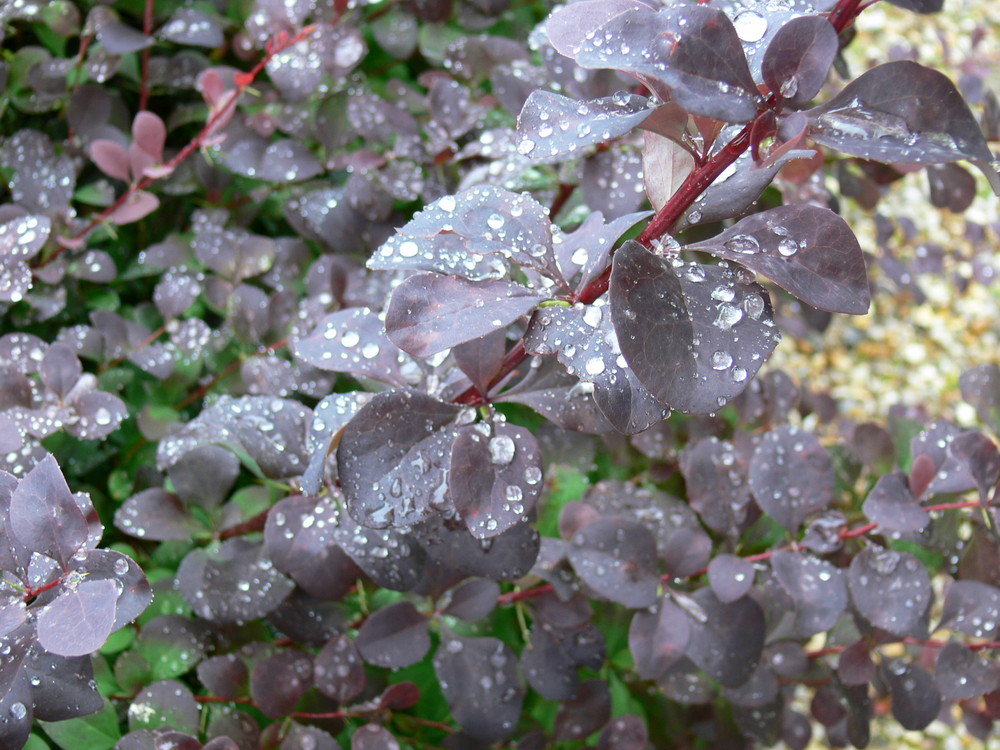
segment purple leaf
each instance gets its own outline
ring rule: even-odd
[[[116,604],[115,620],[113,630],[117,630],[136,619],[152,601],[153,595],[149,582],[139,565],[131,558],[117,551],[106,549],[91,549],[83,561],[76,564],[73,570],[88,581],[111,580],[119,593]]]
[[[930,520],[928,513],[918,504],[910,490],[903,472],[897,471],[880,477],[866,498],[862,508],[868,518],[887,531],[916,532],[926,527]]]
[[[198,533],[207,530],[193,518],[177,496],[160,488],[149,488],[131,497],[115,512],[114,525],[125,533],[136,537],[158,541],[171,540],[188,540]]]
[[[623,363],[610,312],[601,299],[594,304],[543,308],[533,315],[524,338],[526,350],[529,354],[555,355],[570,375],[592,385],[594,402],[612,425],[625,434],[639,433],[668,416],[669,410],[649,393],[629,367]]]
[[[627,242],[615,254],[610,284],[612,317],[622,354],[642,384],[660,401],[682,412],[709,414],[742,391],[780,338],[772,323],[768,294],[755,283],[747,283],[731,268],[681,263],[676,269],[671,262],[653,254],[634,241]]]
[[[762,64],[762,74],[764,82],[773,92],[792,105],[805,104],[816,96],[822,87],[839,48],[838,37],[831,23],[825,18],[818,16],[801,16],[790,20],[779,29],[767,47]]]
[[[452,447],[449,481],[453,502],[472,535],[482,540],[496,536],[519,522],[532,511],[541,493],[541,454],[535,438],[528,430],[497,421],[490,430],[489,424],[483,424],[493,435],[485,434],[478,424],[459,430]]]
[[[638,0],[584,0],[584,1],[557,8],[546,22],[545,31],[553,47],[561,54],[567,57],[572,57],[577,49],[596,28],[619,14],[639,8],[649,9],[649,5]]]
[[[689,643],[692,629],[690,620],[684,612],[668,598],[662,598],[653,611],[647,610],[637,611],[632,619],[628,636],[629,644],[639,677],[657,680],[672,668],[684,655]]]
[[[980,656],[974,651],[961,644],[952,642],[944,646],[938,655],[934,676],[936,685],[944,697],[951,700],[969,700],[993,691],[1000,685],[1000,673],[995,663]]]
[[[732,444],[714,437],[708,437],[686,445],[680,456],[680,469],[686,481],[688,502],[708,527],[720,533],[735,534],[744,525],[750,503],[750,488],[747,482],[747,469],[745,461],[741,460]]]
[[[502,641],[493,637],[467,638],[445,631],[434,658],[434,667],[444,695],[453,716],[465,733],[482,742],[488,743],[502,739],[512,733],[518,720],[526,691],[518,674],[516,654]]]
[[[755,579],[755,573],[753,563],[737,556],[728,554],[719,554],[712,559],[707,569],[709,583],[713,592],[721,602],[728,603],[737,600],[746,594],[753,586]]]
[[[376,313],[367,308],[351,308],[328,315],[308,336],[292,339],[292,350],[296,359],[325,371],[342,372],[370,377],[396,385],[405,385],[406,381],[400,369],[400,351],[385,335],[383,325]]]
[[[366,674],[361,655],[351,638],[341,633],[330,639],[315,657],[314,666],[314,678],[316,687],[324,694],[341,703],[345,703],[358,695],[363,691],[366,681]]]
[[[861,551],[852,559],[848,574],[848,583],[852,599],[858,611],[873,625],[898,635],[909,635],[917,632],[926,619],[927,607],[932,597],[930,581],[927,571],[919,560],[909,553],[887,550],[872,546]]]
[[[11,680],[0,686],[0,712],[7,720],[0,723],[0,744],[12,748],[23,748],[27,742],[33,725],[33,700],[32,689],[27,672],[19,668],[13,675]]]
[[[139,112],[134,119],[132,125],[133,142],[147,154],[154,158],[154,163],[162,162],[166,136],[166,127],[161,118],[153,113],[145,110]]]
[[[929,186],[929,195],[932,205],[960,214],[965,212],[969,208],[976,197],[977,187],[975,179],[968,171],[958,164],[951,163],[940,166],[928,166],[926,170]]]
[[[368,723],[358,728],[351,737],[351,750],[400,750],[400,744],[384,726],[373,723]]]
[[[485,618],[495,609],[500,593],[499,584],[494,581],[483,579],[469,579],[450,592],[447,605],[441,610],[446,614],[471,622]]]
[[[180,44],[203,47],[214,49],[223,46],[225,42],[222,23],[214,16],[193,8],[179,8],[172,14],[170,18],[158,31],[158,37]]]
[[[656,543],[651,531],[642,523],[628,519],[611,517],[591,521],[574,534],[570,542],[568,557],[574,569],[584,582],[602,596],[631,608],[649,607],[655,602],[659,579]]]
[[[39,643],[51,653],[63,656],[78,656],[92,653],[102,647],[112,631],[115,619],[115,607],[119,592],[114,582],[109,580],[89,581],[84,580],[74,589],[63,590],[57,597],[38,612],[36,621]]]
[[[814,307],[835,312],[862,314],[869,310],[870,296],[863,254],[854,233],[843,219],[827,209],[809,205],[794,205],[780,207],[747,217],[712,239],[689,246],[692,250],[700,250],[740,264],[767,277],[786,290]]]
[[[428,631],[428,619],[409,602],[399,601],[374,612],[360,627],[356,641],[357,650],[367,663],[386,668],[404,668],[420,662],[430,649],[431,643]]]
[[[491,333],[455,346],[452,353],[456,364],[469,378],[484,396],[488,392],[491,379],[498,373],[504,357],[506,346],[506,329],[497,329]]]
[[[447,523],[439,516],[425,521],[415,529],[415,535],[424,547],[429,559],[435,563],[468,576],[478,576],[497,581],[511,581],[527,574],[535,564],[540,546],[539,534],[530,523],[519,523],[502,534],[492,538],[486,543],[473,537],[464,527]]]
[[[847,585],[842,570],[825,561],[807,554],[777,549],[770,560],[776,578],[795,603],[795,627],[797,636],[805,638],[831,629],[847,607],[848,597]]]
[[[964,372],[959,380],[963,400],[974,406],[981,421],[1000,431],[1000,368],[995,364],[983,364],[972,368]]]
[[[377,530],[358,525],[349,514],[341,514],[338,532],[338,541],[341,547],[367,575],[380,586],[397,591],[409,591],[417,586],[423,575],[425,558],[423,549],[412,536],[390,529]]]
[[[582,102],[538,88],[528,98],[518,118],[518,152],[533,159],[548,159],[565,154],[571,154],[587,147],[626,134],[646,120],[654,110],[645,97],[620,92],[612,96]]]
[[[946,593],[941,619],[938,628],[947,628],[961,632],[974,637],[990,639],[995,638],[1000,622],[1000,590],[993,586],[979,581],[961,580],[951,584]]]
[[[44,721],[60,721],[100,711],[106,703],[97,688],[90,655],[75,657],[58,656],[39,649],[32,649],[24,663],[24,670],[30,679],[35,718]]]
[[[756,115],[759,96],[748,66],[741,41],[732,22],[721,10],[705,6],[689,7],[662,8],[657,13],[643,7],[616,15],[581,41],[572,53],[578,64],[586,68],[614,68],[636,76],[665,101],[671,99],[691,113],[729,122],[747,122]],[[611,43],[615,38],[628,42]]]
[[[894,717],[905,730],[922,730],[936,718],[941,708],[942,699],[932,676],[923,668],[914,664],[908,664],[896,659],[888,659],[883,662],[881,672],[888,685],[892,698],[892,712]]]
[[[460,408],[418,393],[399,391],[389,391],[378,394],[361,408],[344,430],[337,456],[339,472],[349,512],[360,524],[374,528],[409,525],[430,516],[445,500],[450,447],[454,436],[448,426],[459,416]]]
[[[137,190],[129,194],[128,199],[108,216],[108,220],[120,224],[127,224],[141,219],[159,207],[159,199],[152,193],[142,190]]]
[[[585,622],[574,627],[560,627],[539,621],[531,630],[531,648],[522,650],[521,664],[529,685],[543,697],[549,700],[568,700],[579,692],[580,682],[577,672],[581,666],[599,670],[604,663],[607,655],[606,643],[600,630],[591,623]]]
[[[27,260],[33,257],[41,250],[48,238],[51,230],[51,220],[46,216],[26,215],[0,224],[0,257],[7,259],[14,259]]]
[[[647,131],[644,135],[644,145],[642,153],[642,170],[646,193],[654,209],[659,211],[680,187],[694,168],[694,158],[688,150],[678,142],[656,133]]]
[[[758,445],[749,467],[749,485],[759,506],[780,524],[794,533],[807,517],[828,507],[834,498],[836,478],[833,463],[826,450],[816,437],[793,426],[785,425],[768,432]]]
[[[1000,178],[989,164],[994,159],[976,119],[954,84],[943,73],[906,60],[883,64],[868,71],[850,83],[834,98],[807,113],[811,120],[810,135],[818,143],[855,156],[882,162],[936,163],[970,160],[981,169],[996,189],[1000,186]]]
[[[595,678],[584,682],[579,691],[572,699],[562,702],[555,718],[553,738],[556,742],[570,740],[582,740],[605,725],[611,716],[611,693],[605,680]]]
[[[108,20],[101,24],[97,32],[99,40],[108,53],[118,56],[138,51],[150,46],[154,43],[153,39],[117,20]]]
[[[313,678],[312,655],[293,649],[281,651],[256,663],[250,675],[250,692],[255,705],[267,716],[272,719],[278,719],[288,716],[294,709],[300,697],[312,686]]]
[[[245,662],[237,654],[227,654],[206,658],[197,665],[197,674],[200,681],[209,691],[218,696],[229,700],[233,700],[245,694],[248,686],[249,673]]]
[[[88,528],[86,518],[73,497],[56,461],[51,455],[46,455],[19,483],[10,498],[10,528],[21,544],[30,549],[48,555],[67,567],[71,558],[87,542]]]
[[[424,358],[464,342],[479,338],[504,327],[527,314],[546,298],[517,283],[499,280],[471,281],[459,276],[444,276],[436,274],[418,274],[407,279],[393,291],[386,313],[385,325],[388,337],[401,349],[415,356]]]
[[[747,596],[730,603],[723,603],[707,587],[697,591],[691,598],[706,619],[702,622],[700,615],[691,630],[691,637],[686,653],[689,658],[709,675],[726,687],[736,687],[745,683],[751,676],[759,663],[763,649],[765,630],[764,613],[756,601]]]

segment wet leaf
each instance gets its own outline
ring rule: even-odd
[[[578,693],[580,686],[578,671],[580,667],[599,669],[605,662],[607,654],[606,642],[600,630],[591,623],[585,622],[572,627],[561,627],[545,622],[537,621],[531,630],[530,647],[523,650],[521,656],[522,669],[530,686],[543,697],[550,700],[568,700]]]
[[[197,667],[198,680],[215,695],[231,700],[246,694],[249,683],[249,672],[245,661],[236,654],[226,654],[207,658],[200,662]]]
[[[640,610],[634,614],[629,630],[629,644],[639,677],[658,680],[676,664],[684,655],[690,640],[692,625],[687,615],[668,598],[662,598],[654,611]]]
[[[889,686],[892,697],[892,714],[904,729],[913,730],[922,730],[936,718],[941,707],[942,699],[935,685],[934,678],[923,668],[914,664],[908,664],[899,660],[893,659],[884,661],[882,673]]]
[[[685,446],[680,456],[680,469],[686,481],[688,502],[708,527],[717,532],[735,534],[743,524],[750,502],[750,488],[747,481],[747,468],[730,442],[720,440],[714,436],[700,439]]]
[[[401,668],[409,666],[422,660],[430,648],[431,643],[428,631],[428,620],[410,602],[402,601],[382,608],[373,613],[360,628],[356,642],[357,650],[366,661],[377,666],[389,668]]]
[[[872,624],[897,635],[907,635],[917,633],[925,620],[927,608],[932,596],[930,581],[927,571],[917,558],[908,553],[870,546],[856,555],[852,561],[848,573],[848,583],[852,599],[859,612]]]
[[[642,154],[643,176],[646,192],[651,204],[655,210],[659,211],[680,187],[694,168],[694,158],[687,149],[675,141],[653,132],[645,131],[644,136],[644,145]]]
[[[554,729],[554,737],[555,741],[582,740],[605,725],[611,716],[611,693],[606,682],[601,679],[591,679],[583,683],[578,693],[571,699],[562,702],[556,715]]]
[[[1000,183],[995,171],[989,165],[993,157],[975,118],[953,83],[941,72],[904,60],[884,64],[871,69],[850,83],[833,99],[809,111],[811,137],[818,143],[855,156],[882,162],[937,163],[967,160],[975,162],[996,188]]]
[[[485,618],[495,609],[500,592],[499,584],[494,581],[483,579],[471,579],[462,583],[451,592],[447,600],[447,604],[442,611],[446,614],[471,622]]]
[[[726,603],[734,601],[745,595],[753,586],[755,579],[755,572],[753,563],[737,556],[728,554],[719,554],[712,559],[708,567],[708,579],[713,592],[721,602]]]
[[[191,692],[184,684],[175,680],[155,682],[142,689],[133,700],[128,711],[128,725],[131,732],[141,729],[155,729],[168,725],[178,731],[193,733],[198,731],[199,723],[199,710]]]
[[[980,581],[963,580],[952,583],[946,593],[939,628],[945,627],[979,638],[995,638],[1000,622],[1000,589]]]
[[[445,631],[434,657],[434,667],[444,695],[453,716],[467,734],[482,742],[493,742],[504,738],[513,731],[518,720],[526,691],[518,673],[516,654],[502,641],[493,637],[466,638]]]
[[[754,672],[762,654],[765,631],[764,614],[759,605],[751,598],[746,596],[733,602],[723,603],[708,589],[699,589],[692,598],[703,612],[706,619],[691,628],[691,636],[686,652],[688,658],[712,677],[727,687],[736,687],[745,683]]]
[[[976,408],[978,416],[983,422],[996,430],[1000,430],[1000,367],[994,364],[983,364],[972,368],[964,372],[959,379],[959,383],[963,399]]]
[[[393,291],[386,314],[386,334],[397,346],[412,355],[423,358],[505,327],[528,313],[546,298],[517,283],[498,280],[470,281],[459,276],[444,276],[436,274],[418,274],[407,279]]]
[[[795,628],[799,637],[807,637],[832,629],[848,605],[848,590],[843,571],[829,563],[813,556],[785,550],[776,550],[771,559],[772,568],[778,581],[795,602]]]
[[[917,503],[910,490],[904,472],[897,471],[880,477],[864,501],[863,510],[866,516],[887,531],[912,532],[919,531],[926,527],[930,520],[928,513]]]
[[[688,246],[740,264],[767,277],[786,290],[814,307],[835,312],[862,314],[868,311],[870,299],[865,263],[860,246],[853,232],[844,220],[828,209],[807,205],[793,205],[780,207],[749,216],[712,239]]]
[[[817,16],[802,16],[793,19],[782,25],[769,43],[762,62],[762,74],[765,84],[775,93],[792,105],[805,104],[816,96],[827,79],[827,75],[839,49],[838,36],[832,25],[824,18]]]
[[[436,507],[444,507],[447,495],[447,474],[454,435],[449,426],[459,416],[460,408],[417,393],[397,391],[379,393],[361,408],[344,430],[337,456],[339,472],[349,512],[360,524],[374,528],[409,525],[430,516]]]
[[[680,262],[676,265],[647,251],[636,242],[627,242],[615,254],[610,284],[612,318],[623,356],[641,383],[660,401],[678,410],[691,413],[711,413],[741,392],[777,343],[779,337],[772,324],[768,293],[754,283],[743,283],[732,269]]]
[[[652,533],[642,523],[622,518],[600,518],[585,525],[572,536],[568,552],[569,559],[574,569],[584,582],[600,595],[631,608],[650,607],[655,601],[659,578],[656,543]]]
[[[351,737],[351,750],[399,750],[400,746],[398,742],[386,728],[378,724],[370,723],[358,728]]]
[[[365,687],[366,675],[362,657],[354,643],[347,635],[337,635],[330,639],[315,657],[313,672],[316,687],[324,694],[341,703],[345,703],[360,694]]]
[[[251,671],[250,680],[250,693],[255,705],[268,717],[274,719],[283,718],[292,712],[300,697],[312,686],[313,678],[312,655],[293,649],[287,649],[279,652],[256,663]]]
[[[1000,685],[1000,672],[994,663],[961,644],[952,642],[944,646],[938,654],[934,675],[935,683],[944,698],[952,700],[969,700],[993,691]]]
[[[51,455],[48,455],[21,479],[11,496],[9,508],[10,517],[9,524],[19,543],[32,550],[46,554],[68,567],[70,559],[84,545],[88,534],[87,523],[83,513],[74,499],[56,461]]]
[[[809,515],[824,510],[834,499],[836,478],[833,463],[824,447],[815,436],[794,427],[786,425],[769,431],[760,442],[750,464],[748,479],[755,498],[762,509],[784,527],[795,533]]]

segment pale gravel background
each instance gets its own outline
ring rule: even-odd
[[[784,338],[767,366],[783,368],[797,380],[829,388],[851,417],[884,421],[892,404],[926,405],[931,413],[953,419],[966,426],[976,426],[975,412],[959,398],[958,375],[973,365],[1000,361],[1000,261],[993,256],[998,280],[989,288],[975,282],[961,295],[946,278],[917,277],[928,299],[923,305],[916,305],[904,295],[891,295],[892,283],[873,276],[873,288],[877,288],[870,315],[862,317],[837,315],[827,332],[807,343]],[[883,2],[862,12],[858,22],[859,36],[849,48],[847,57],[853,74],[887,60],[893,44],[916,48],[918,62],[939,69],[957,81],[957,64],[972,60],[981,71],[989,71],[986,84],[1000,94],[1000,0],[946,0],[943,13],[925,16],[907,12]],[[907,176],[889,188],[876,210],[890,217],[909,217],[924,231],[923,241],[936,242],[947,250],[964,248],[964,218],[984,224],[1000,221],[1000,202],[977,170],[968,167],[977,177],[978,198],[963,217],[936,209],[929,203],[926,177],[922,171]],[[874,215],[845,198],[841,208],[866,251],[881,254],[875,242]],[[970,33],[984,23],[993,29],[971,56]],[[895,245],[892,250],[899,258],[910,258],[916,247]],[[945,267],[970,270],[948,255]]]

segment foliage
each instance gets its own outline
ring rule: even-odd
[[[968,733],[983,738],[1000,715],[998,535],[1000,370],[987,362],[962,376],[962,396],[979,411],[985,431],[964,429],[915,409],[855,426],[838,419],[836,402],[775,370],[756,377],[781,336],[824,327],[830,313],[865,314],[871,302],[867,256],[837,206],[923,168],[935,206],[964,212],[978,189],[966,160],[1000,190],[990,139],[998,134],[996,97],[983,93],[980,119],[946,75],[901,59],[848,78],[840,52],[863,5],[857,0],[663,2],[584,0],[552,8],[503,0],[331,1],[20,0],[2,5],[0,234],[0,743],[3,747],[226,748],[732,747],[780,741],[801,749],[820,730],[831,745],[867,746],[872,718],[888,709],[907,730],[962,713]],[[941,2],[895,1],[921,14],[940,10]]]

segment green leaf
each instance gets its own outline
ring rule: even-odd
[[[63,750],[111,750],[121,737],[117,714],[111,704],[105,701],[103,708],[94,714],[58,722],[39,722],[49,737]]]

